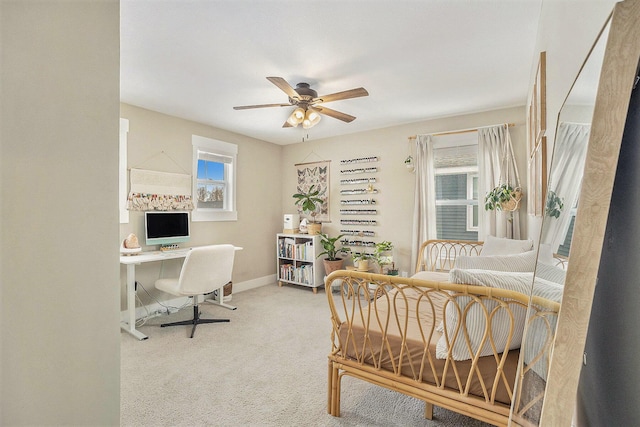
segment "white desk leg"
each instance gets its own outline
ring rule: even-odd
[[[224,288],[222,287],[218,289],[217,293],[217,297],[212,298],[208,299],[205,299],[205,302],[211,303],[217,305],[218,305],[231,310],[235,310],[238,308],[237,307],[227,304],[223,302],[223,298]]]
[[[121,328],[140,340],[144,340],[148,338],[146,335],[135,329],[136,322],[135,303],[135,295],[136,291],[135,286],[135,264],[127,264],[127,321],[121,322]]]

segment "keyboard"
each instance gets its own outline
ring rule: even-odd
[[[179,256],[183,255],[186,256],[187,254],[191,249],[189,248],[182,248],[178,249],[164,250],[160,253],[164,256]]]

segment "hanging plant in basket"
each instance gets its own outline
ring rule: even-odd
[[[513,187],[510,185],[505,183],[491,190],[485,197],[485,210],[499,210],[511,212],[518,210],[520,206],[520,202],[523,195],[522,189],[519,187]]]
[[[499,185],[491,190],[485,197],[485,210],[497,210],[509,212],[513,212],[518,210],[520,206],[520,202],[523,196],[523,192],[520,183],[517,167],[513,153],[512,145],[507,124],[505,128],[506,141],[503,145],[502,149],[501,162],[499,167],[500,173],[498,181]],[[517,183],[515,186],[509,185],[509,181]],[[514,215],[509,215],[508,220],[512,219]]]

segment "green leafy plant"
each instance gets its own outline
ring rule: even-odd
[[[387,251],[391,251],[394,247],[392,242],[387,241],[383,241],[378,243],[375,245],[375,253],[379,253]]]
[[[510,185],[505,183],[491,190],[485,197],[485,210],[514,210],[512,209],[505,209],[505,205],[516,199],[519,201],[521,196],[520,188],[515,188]]]
[[[347,254],[351,252],[350,248],[344,247],[337,247],[336,245],[340,238],[341,238],[345,235],[343,234],[336,237],[329,237],[328,234],[320,233],[320,241],[323,247],[324,251],[318,254],[317,257],[327,254],[326,260],[331,261],[335,261],[341,259],[336,257],[338,253]]]
[[[295,204],[301,207],[303,211],[311,216],[311,222],[316,224],[315,216],[317,215],[319,207],[324,203],[322,198],[318,197],[320,193],[320,189],[314,190],[315,185],[311,185],[307,193],[302,192],[294,194],[292,198],[296,199]]]
[[[381,267],[393,263],[391,255],[386,255],[383,253],[392,251],[394,246],[390,241],[383,241],[375,244],[374,258],[376,263]]]
[[[369,271],[369,267],[370,261],[375,260],[375,255],[372,253],[362,252],[353,254],[353,263],[356,268],[360,271]]]
[[[354,254],[352,258],[355,265],[356,264],[361,261],[367,261],[375,259],[375,255],[370,253],[364,252],[360,252],[358,253],[354,253]]]
[[[549,189],[546,201],[546,207],[545,212],[547,216],[558,219],[564,207],[564,203],[563,199],[558,196],[554,191],[550,190]]]

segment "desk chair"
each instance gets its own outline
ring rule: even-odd
[[[235,250],[234,245],[214,245],[194,248],[187,254],[181,270],[179,278],[172,278],[160,279],[155,282],[155,287],[160,290],[178,296],[188,296],[193,298],[193,319],[191,320],[162,324],[161,327],[181,325],[193,325],[191,335],[192,339],[197,325],[207,323],[229,322],[229,319],[201,319],[198,304],[198,299],[200,295],[208,294],[217,289],[220,296],[225,285],[231,281]]]

